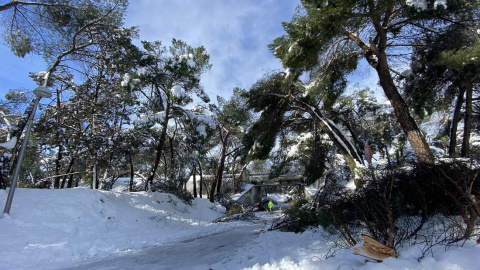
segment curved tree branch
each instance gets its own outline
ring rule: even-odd
[[[3,5],[0,5],[0,12],[11,9],[12,8],[18,8],[18,6],[44,6],[48,7],[63,6],[68,6],[68,5],[57,3],[52,4],[50,3],[40,2],[20,1],[12,1]]]

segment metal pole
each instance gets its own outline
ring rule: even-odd
[[[25,134],[20,150],[16,165],[8,195],[4,211],[4,214],[9,214],[17,182],[18,177],[20,170],[26,146],[28,142],[31,128],[40,99],[44,97],[50,98],[52,95],[50,90],[46,87],[48,79],[50,73],[48,72],[45,77],[43,85],[36,88],[33,92],[36,96],[34,103],[34,107],[30,116],[27,122]]]
[[[30,132],[36,110],[39,102],[41,98],[42,97],[38,96],[35,99],[34,107],[31,114],[28,119],[24,139],[23,139],[16,165],[8,195],[4,211],[4,214],[9,214],[17,182],[18,177],[26,146],[27,145]]]

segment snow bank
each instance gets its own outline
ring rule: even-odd
[[[334,253],[332,238],[327,231],[320,229],[306,231],[300,234],[275,231],[263,233],[252,243],[237,250],[236,255],[210,267],[213,269],[226,269],[233,270],[240,269],[263,270],[291,269],[314,270],[318,269],[327,270],[347,269],[364,270],[420,270],[424,270],[479,269],[480,261],[480,247],[472,241],[467,242],[464,247],[455,247],[446,251],[444,246],[439,246],[433,251],[434,257],[430,253],[420,262],[416,259],[421,256],[420,247],[414,246],[399,250],[399,258],[389,258],[380,263],[352,254],[352,248],[338,250]]]
[[[27,189],[17,189],[10,214],[4,215],[0,220],[0,269],[57,269],[85,265],[92,261],[116,255],[133,255],[140,249],[163,245],[170,242],[176,243],[226,231],[225,237],[236,237],[229,234],[239,227],[252,225],[240,222],[216,223],[210,222],[224,215],[224,208],[210,203],[204,199],[196,199],[191,207],[169,194],[140,192],[136,193],[126,193],[79,188],[55,190]],[[190,261],[194,266],[186,269],[265,269],[327,269],[391,269],[395,270],[422,269],[448,270],[477,269],[480,264],[480,246],[473,241],[464,242],[462,247],[453,247],[448,249],[441,245],[435,247],[425,254],[424,258],[418,261],[426,247],[417,244],[397,249],[400,258],[389,258],[380,263],[352,254],[352,247],[335,251],[335,238],[325,230],[319,228],[299,234],[276,231],[267,231],[271,224],[281,213],[277,207],[275,213],[257,212],[259,226],[265,226],[262,232],[252,235],[252,240],[245,245],[222,245],[219,251],[205,257],[213,257],[214,264],[205,265],[208,260]],[[121,269],[151,269],[133,259]],[[0,190],[0,203],[5,203],[8,191]],[[186,259],[186,253],[172,254],[178,258],[177,262]],[[155,269],[179,269],[173,265],[162,265]],[[284,199],[281,195],[272,194],[272,199]]]
[[[98,258],[173,241],[187,239],[199,234],[208,234],[227,229],[226,224],[214,224],[210,222],[224,215],[224,209],[201,199],[195,199],[192,206],[187,205],[172,195],[160,193],[126,193],[79,188],[75,189],[46,190],[40,189],[16,189],[10,215],[4,215],[0,220],[0,269],[50,269],[63,266],[71,266],[86,259]],[[8,192],[0,189],[0,203],[4,206]]]

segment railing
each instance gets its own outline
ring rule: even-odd
[[[290,174],[286,174],[288,175],[281,175],[281,176],[270,179],[269,180],[268,175],[265,177],[254,177],[252,178],[250,174],[250,181],[252,184],[259,185],[302,185],[302,186],[306,185],[304,178],[302,175]]]

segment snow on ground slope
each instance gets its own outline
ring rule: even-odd
[[[214,224],[210,222],[223,215],[224,209],[201,199],[196,199],[191,207],[170,194],[140,192],[136,193],[125,193],[94,190],[84,188],[55,190],[35,189],[16,189],[10,214],[0,218],[0,269],[49,269],[64,265],[72,266],[72,262],[101,257],[169,242],[193,237],[198,234],[215,233],[216,231],[227,230],[227,226]],[[4,190],[0,190],[0,203],[3,208],[8,193]]]
[[[352,248],[335,250],[333,240],[324,229],[309,230],[300,234],[281,232],[277,231],[261,233],[254,242],[237,250],[234,257],[226,258],[216,264],[211,265],[210,269],[249,270],[276,270],[280,269],[299,270],[405,270],[480,270],[480,247],[472,241],[466,242],[464,247],[453,247],[447,251],[444,246],[438,246],[422,260],[417,260],[421,255],[421,247],[413,246],[399,249],[399,258],[389,258],[380,263],[353,254]]]
[[[221,244],[222,252],[213,252],[203,247],[196,256],[200,258],[203,251],[214,257],[205,268],[205,264],[192,262],[192,267],[185,269],[252,269],[256,270],[285,269],[403,269],[459,270],[466,269],[480,269],[480,247],[473,241],[468,241],[461,247],[454,247],[447,249],[443,246],[437,246],[422,259],[417,260],[421,255],[422,246],[403,247],[398,250],[399,259],[390,258],[380,264],[352,254],[352,248],[338,250],[332,258],[333,245],[331,236],[324,230],[319,228],[300,234],[264,230],[245,245],[229,245],[228,239],[235,236],[232,232],[252,224],[245,222],[212,223],[211,221],[223,215],[224,209],[203,199],[196,199],[191,207],[169,194],[139,192],[131,193],[92,190],[84,188],[57,190],[17,189],[10,214],[0,218],[0,269],[66,269],[96,261],[128,255],[133,260],[127,260],[124,269],[137,269],[138,263],[134,258],[135,254],[153,247],[158,247],[180,243],[195,243],[196,239],[209,235],[225,235],[225,244]],[[256,213],[263,222],[271,223],[281,213],[279,209],[273,214],[262,212]],[[6,191],[0,190],[0,206],[4,206],[7,195]],[[154,269],[177,269],[172,265],[160,264]],[[189,255],[178,251],[178,260],[189,260]]]

